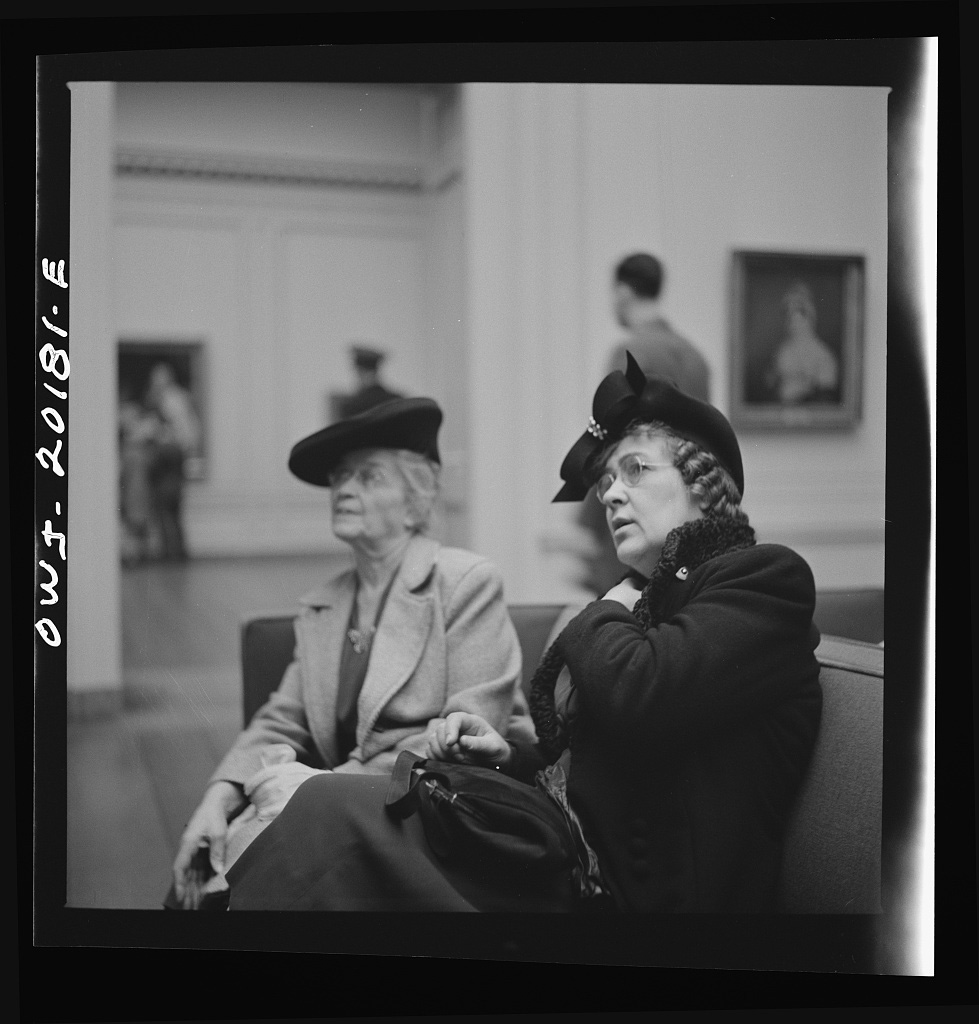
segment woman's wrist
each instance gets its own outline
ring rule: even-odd
[[[248,802],[242,785],[228,780],[217,780],[210,785],[205,795],[205,799],[214,800],[226,811],[231,812],[236,810]]]

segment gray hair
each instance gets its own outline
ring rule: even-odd
[[[392,451],[395,457],[395,465],[404,482],[406,499],[413,521],[412,525],[414,532],[423,533],[428,529],[439,492],[440,472],[440,464],[422,454],[410,450],[396,449]]]

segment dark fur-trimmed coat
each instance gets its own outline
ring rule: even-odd
[[[573,680],[576,710],[570,729],[569,796],[618,909],[648,912],[758,912],[774,909],[783,831],[788,810],[809,760],[819,723],[822,699],[814,650],[819,636],[811,620],[816,596],[808,564],[790,548],[771,544],[754,545],[705,558],[695,529],[656,589],[652,625],[646,631],[622,604],[609,600],[594,601],[569,623],[556,642]],[[519,748],[513,772],[528,779],[541,761],[535,751]]]

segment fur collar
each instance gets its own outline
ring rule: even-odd
[[[662,607],[668,586],[679,570],[693,571],[711,559],[723,554],[751,547],[756,543],[754,530],[747,521],[728,516],[708,516],[686,523],[672,530],[667,536],[661,555],[648,580],[634,612],[642,627],[646,628],[662,620]]]
[[[661,555],[632,612],[644,630],[662,621],[664,601],[669,587],[681,568],[691,572],[713,558],[723,554],[751,547],[756,543],[754,531],[743,514],[738,516],[709,516],[686,523],[668,533]],[[553,761],[567,745],[566,724],[555,709],[554,688],[563,663],[556,640],[544,654],[531,682],[529,703],[540,746],[547,757]]]

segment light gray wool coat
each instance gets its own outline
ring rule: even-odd
[[[520,686],[521,656],[519,642],[505,604],[500,573],[488,560],[465,550],[447,547],[421,535],[412,538],[389,594],[375,634],[366,677],[358,699],[356,745],[346,762],[338,763],[336,711],[340,659],[356,589],[356,577],[352,567],[301,600],[301,611],[295,621],[296,653],[279,686],[222,760],[210,781],[225,780],[242,784],[262,767],[261,752],[271,744],[286,743],[296,751],[297,760],[314,767],[354,773],[389,774],[400,751],[407,749],[425,755],[430,722],[455,710],[479,714],[504,735],[533,735],[533,728]]]

